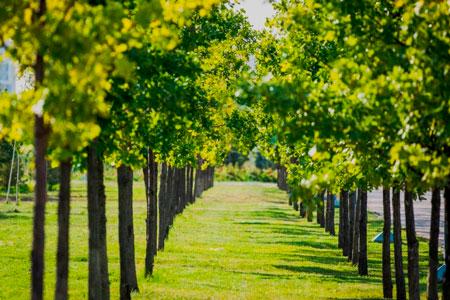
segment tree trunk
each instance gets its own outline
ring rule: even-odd
[[[349,221],[348,200],[348,191],[343,190],[341,194],[342,219],[342,229],[343,233],[342,238],[342,244],[343,254],[344,256],[348,256],[350,251],[349,246],[350,235],[349,226]]]
[[[168,203],[167,193],[168,193],[167,189],[168,175],[167,177],[168,170],[167,165],[164,161],[162,164],[160,178],[159,202],[159,225],[158,246],[158,250],[163,250],[164,248],[165,235],[167,214],[167,201]]]
[[[99,153],[97,153],[97,145],[98,141],[94,140],[88,150],[88,170],[87,174],[88,188],[88,214],[89,236],[89,300],[105,300],[110,299],[107,252],[106,229],[105,200],[106,200],[105,193],[103,167],[103,162]]]
[[[393,189],[393,196],[392,200],[393,210],[393,220],[394,242],[394,250],[395,272],[396,281],[397,299],[400,300],[406,300],[406,294],[405,281],[403,267],[402,242],[401,232],[400,201],[400,189]]]
[[[158,214],[157,195],[157,178],[158,166],[155,160],[155,156],[152,150],[149,150],[147,157],[147,166],[144,170],[144,177],[146,184],[147,211],[146,228],[146,246],[145,269],[145,275],[148,276],[152,274],[154,265],[154,257],[157,252],[157,232],[158,222],[157,218]]]
[[[360,220],[359,224],[360,224],[359,234],[360,238],[359,243],[359,252],[358,269],[359,275],[368,275],[367,241],[367,191],[363,190],[361,192],[360,215]]]
[[[406,228],[408,251],[408,275],[409,297],[410,300],[420,300],[419,277],[419,267],[418,263],[419,259],[419,254],[418,250],[419,244],[416,235],[415,226],[415,222],[413,204],[413,194],[406,188],[404,201],[405,205],[405,210]]]
[[[118,214],[119,220],[118,225],[119,237],[120,259],[120,300],[131,300],[131,292],[138,290],[135,262],[134,236],[133,215],[133,172],[130,167],[122,164],[117,168],[118,192],[119,208]]]
[[[392,298],[393,296],[392,291],[393,289],[391,271],[390,242],[391,223],[390,200],[390,192],[389,188],[383,188],[383,217],[384,221],[383,228],[383,239],[382,262],[383,286],[383,292],[384,298]]]
[[[38,300],[43,299],[44,262],[45,228],[44,230],[45,220],[45,208],[47,197],[47,190],[46,163],[45,158],[47,150],[49,131],[48,125],[45,125],[42,113],[35,115],[34,126],[34,140],[35,162],[35,200],[33,222],[33,237],[31,259],[31,300]],[[34,68],[35,76],[35,86],[37,90],[44,81],[44,57],[42,50],[37,52]],[[46,0],[40,0],[38,8],[36,12],[36,18],[39,23],[39,27],[44,27],[40,18],[45,15],[47,9]]]
[[[450,270],[448,266],[450,266],[450,242],[449,244],[448,234],[450,231],[449,224],[450,226],[450,183],[448,182],[446,186],[444,191],[445,207],[445,249],[444,258],[446,266],[447,266],[445,274],[444,275],[442,289],[443,287],[443,299],[450,299]]]
[[[316,215],[317,219],[317,223],[322,227],[326,226],[325,225],[324,212],[324,196],[325,192],[322,192],[319,196],[320,198],[317,205],[317,213]]]
[[[306,216],[306,208],[303,202],[304,201],[300,202],[299,207],[299,213],[300,217],[305,218]]]
[[[343,228],[343,216],[342,197],[342,191],[341,189],[340,196],[340,202],[341,200],[339,207],[339,215],[338,234],[338,247],[342,249],[343,249],[344,246],[343,241],[343,233],[344,235]]]
[[[428,280],[427,291],[428,299],[433,300],[438,300],[438,289],[437,270],[439,266],[438,250],[439,246],[439,235],[440,213],[440,190],[436,188],[432,190],[432,198],[431,202],[432,206],[431,213],[430,234],[429,247],[429,265]]]
[[[72,164],[70,159],[60,162],[60,179],[58,213],[58,234],[57,257],[56,285],[55,292],[55,300],[61,300],[68,299],[68,284],[69,250],[69,229],[70,207],[70,191],[71,169]]]
[[[326,194],[326,203],[325,208],[326,206],[325,213],[325,232],[329,232],[330,230],[330,210],[331,198],[331,194],[327,189]]]
[[[360,223],[361,201],[361,194],[360,190],[358,190],[356,200],[356,202],[353,225],[354,223],[353,240],[352,258],[352,262],[354,265],[358,264],[359,260],[359,255],[360,233]]]
[[[330,234],[334,236],[335,234],[335,228],[334,217],[335,209],[334,207],[335,203],[334,199],[334,195],[329,192],[327,192],[327,216],[326,218],[328,226],[328,230]]]
[[[356,203],[356,192],[351,192],[348,199],[349,201],[349,238],[348,242],[349,240],[348,250],[349,248],[348,257],[348,261],[352,261],[353,246],[354,240],[353,242],[354,224],[355,207]]]

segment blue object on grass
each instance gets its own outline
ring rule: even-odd
[[[384,239],[384,237],[383,232],[382,232],[378,234],[372,239],[372,242],[382,243]],[[390,243],[393,243],[394,241],[394,237],[392,231],[390,234]]]
[[[444,276],[446,271],[446,265],[444,264],[439,267],[437,271],[437,275],[438,283],[442,283],[443,281]]]

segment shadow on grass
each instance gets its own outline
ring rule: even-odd
[[[21,212],[17,210],[10,210],[12,211],[0,212],[0,220],[14,219],[21,220],[26,220],[31,218],[31,216],[29,215],[25,215],[21,214]]]
[[[320,276],[329,277],[328,279],[334,281],[346,283],[377,283],[381,280],[378,278],[364,276],[360,276],[356,274],[357,271],[350,270],[348,271],[344,271],[321,267],[313,266],[304,266],[282,265],[274,265],[275,268],[297,273],[302,273],[315,274]]]

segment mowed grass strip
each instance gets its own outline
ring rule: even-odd
[[[369,276],[363,277],[357,275],[357,268],[348,263],[337,247],[337,237],[331,237],[317,225],[298,218],[297,213],[287,205],[287,196],[272,184],[250,183],[231,183],[225,182],[208,191],[181,215],[177,216],[164,250],[157,255],[154,277],[144,278],[146,205],[142,183],[136,183],[134,204],[136,257],[140,293],[134,295],[133,299],[382,299],[381,272],[381,244],[371,243],[369,239],[382,230],[382,222],[376,216],[369,216],[368,248],[369,262]],[[12,204],[0,203],[0,299],[29,299],[29,278],[32,216],[32,203],[23,201],[17,212]],[[87,213],[84,185],[80,182],[74,182],[71,223],[69,292],[71,299],[87,299],[87,273],[88,246]],[[111,299],[119,299],[119,256],[117,222],[117,191],[114,182],[107,182],[108,253],[111,288]],[[57,220],[56,216],[57,202],[48,202],[46,218],[46,253],[45,298],[52,299],[55,277],[55,263]],[[421,264],[421,288],[425,293],[427,259],[427,244],[422,239],[420,244]],[[406,269],[406,245],[404,245],[405,273]]]

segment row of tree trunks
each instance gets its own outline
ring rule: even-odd
[[[162,164],[160,179],[159,202],[159,223],[158,250],[163,250],[165,241],[168,237],[170,228],[173,224],[176,215],[182,213],[189,203],[194,203],[196,197],[200,197],[204,191],[212,187],[214,183],[214,167],[208,167],[202,171],[202,161],[199,160],[195,173],[194,168],[190,167],[177,168],[169,166],[165,163]]]

